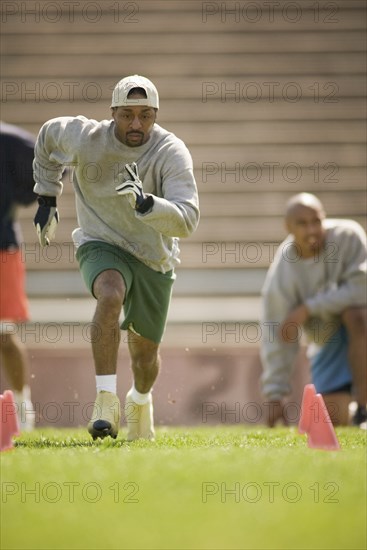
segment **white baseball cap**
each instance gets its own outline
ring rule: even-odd
[[[159,97],[158,92],[154,84],[148,79],[142,76],[137,75],[133,75],[124,78],[117,83],[113,91],[111,107],[128,106],[142,105],[154,108],[159,109]],[[128,93],[134,88],[141,88],[145,90],[147,97],[139,99],[135,98],[128,99]]]

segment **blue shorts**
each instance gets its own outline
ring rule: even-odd
[[[342,391],[351,391],[352,383],[352,376],[348,358],[348,336],[345,328],[342,324],[340,327],[322,347],[317,353],[310,357],[312,381],[318,393],[324,394]]]

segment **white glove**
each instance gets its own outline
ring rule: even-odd
[[[118,174],[118,178],[121,183],[116,188],[117,193],[120,195],[125,195],[129,202],[132,208],[142,213],[146,213],[153,205],[154,201],[152,195],[146,196],[143,190],[143,185],[139,177],[137,164],[135,162],[130,165],[126,163],[125,168],[131,178],[131,179],[123,181],[124,176],[122,173]]]

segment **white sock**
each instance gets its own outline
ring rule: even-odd
[[[22,402],[29,402],[31,401],[31,397],[30,388],[28,385],[24,385],[21,391],[11,390],[13,391],[14,397],[17,401]]]
[[[98,393],[102,391],[107,391],[116,394],[117,392],[117,375],[115,374],[113,375],[96,375],[96,385],[97,393]]]
[[[132,399],[136,404],[140,405],[144,405],[150,401],[151,397],[151,390],[147,393],[141,393],[136,390],[135,386],[133,386],[129,392]]]

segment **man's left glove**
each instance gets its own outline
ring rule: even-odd
[[[125,195],[129,201],[131,207],[141,213],[147,213],[153,206],[154,200],[152,195],[145,195],[142,183],[139,177],[137,164],[135,162],[130,165],[126,163],[125,168],[131,178],[130,180],[122,181],[116,188],[117,193],[120,195]],[[119,180],[122,180],[123,174],[118,175]]]
[[[34,219],[34,225],[36,229],[39,241],[42,247],[47,246],[54,237],[57,225],[59,221],[59,216],[56,203],[56,197],[42,196],[38,196],[38,201],[39,207]]]

